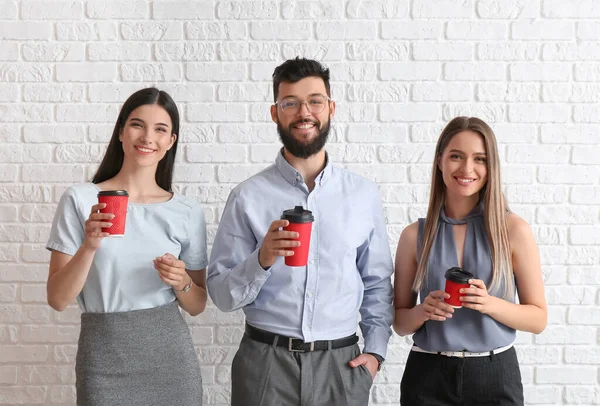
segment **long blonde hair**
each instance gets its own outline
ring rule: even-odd
[[[489,292],[499,292],[501,297],[513,298],[515,285],[511,259],[511,253],[508,236],[507,220],[509,209],[501,187],[500,164],[496,138],[492,130],[483,120],[473,117],[456,117],[448,123],[441,133],[437,143],[432,172],[429,205],[425,221],[417,270],[412,289],[418,293],[423,286],[428,270],[428,258],[435,239],[438,226],[439,217],[446,198],[446,188],[438,162],[453,136],[464,131],[471,131],[481,135],[483,139],[487,156],[487,179],[486,183],[480,192],[480,198],[483,197],[485,225],[491,251],[492,273],[492,282],[488,288]]]

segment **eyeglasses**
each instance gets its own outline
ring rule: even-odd
[[[282,112],[286,115],[294,115],[298,113],[303,105],[306,104],[308,111],[313,114],[318,114],[322,112],[325,108],[326,104],[332,100],[328,97],[323,95],[314,95],[303,101],[302,101],[295,97],[286,97],[282,99],[275,102],[275,105],[278,105],[281,109]]]

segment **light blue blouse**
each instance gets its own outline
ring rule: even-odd
[[[97,251],[84,286],[77,298],[78,304],[83,312],[118,312],[152,308],[168,304],[176,299],[173,289],[161,280],[153,264],[153,259],[166,253],[170,253],[185,262],[187,270],[201,270],[207,267],[206,226],[202,207],[193,199],[175,194],[171,200],[162,203],[146,204],[128,203],[125,234],[122,238],[108,237],[103,239],[100,247]],[[84,225],[90,214],[92,206],[97,203],[98,186],[91,183],[73,185],[66,190],[60,200],[54,219],[49,240],[45,248],[73,256],[84,241],[85,234]]]

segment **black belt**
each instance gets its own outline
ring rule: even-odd
[[[253,327],[246,323],[245,332],[248,337],[259,342],[271,345],[277,340],[276,344],[277,346],[286,348],[292,352],[304,352],[321,351],[331,349],[336,349],[350,346],[356,344],[358,341],[358,336],[355,334],[342,338],[333,340],[325,340],[310,342],[305,342],[300,339],[288,337],[276,334],[260,329]]]

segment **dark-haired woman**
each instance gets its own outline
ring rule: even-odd
[[[80,184],[69,187],[60,199],[47,246],[51,253],[47,286],[48,304],[60,312],[76,299],[82,312],[80,337],[76,361],[77,405],[202,405],[202,393],[200,369],[188,328],[179,311],[179,306],[193,316],[204,310],[207,298],[205,269],[207,264],[206,229],[202,208],[193,200],[172,192],[171,183],[179,133],[179,115],[176,105],[168,94],[151,87],[136,92],[126,100],[119,115],[105,155],[91,183]],[[129,195],[125,231],[121,238],[110,238],[101,228],[110,226],[113,215],[98,212],[106,206],[98,203],[97,193],[108,190],[127,190]]]

